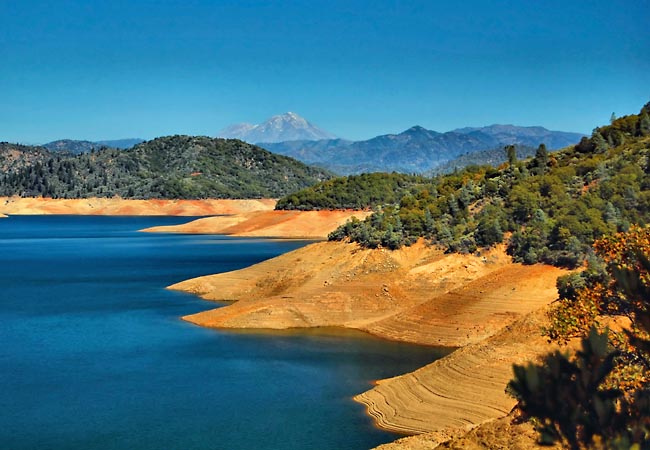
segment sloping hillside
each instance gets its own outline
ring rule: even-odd
[[[42,164],[55,156],[43,147],[13,144],[6,142],[0,142],[0,170],[4,175],[18,173],[24,170],[28,170],[29,167],[39,163]]]
[[[188,136],[170,136],[155,139],[126,150],[106,149],[74,156],[52,155],[39,148],[24,147],[13,150],[15,169],[4,175],[0,181],[0,195],[41,196],[60,198],[113,197],[145,199],[152,198],[271,198],[284,195],[331,177],[326,171],[310,167],[293,159],[273,154],[260,148],[240,141]],[[24,160],[31,154],[38,154],[39,158],[34,157],[21,165],[17,163]]]
[[[508,147],[504,152],[509,162],[497,169],[487,166],[475,166],[450,174],[429,179],[405,177],[398,181],[394,175],[379,175],[367,183],[358,183],[357,178],[349,177],[344,181],[332,180],[280,199],[277,207],[288,209],[323,209],[344,207],[349,200],[348,186],[356,185],[358,198],[368,199],[368,205],[378,210],[364,221],[347,224],[330,235],[331,239],[357,242],[368,248],[385,247],[394,249],[410,244],[423,237],[448,251],[465,253],[506,241],[509,253],[518,261],[529,263],[541,262],[570,267],[580,265],[594,240],[606,234],[627,229],[633,223],[644,225],[650,222],[650,195],[647,188],[650,184],[650,103],[640,113],[619,118],[610,125],[596,129],[592,137],[583,139],[577,145],[551,154],[544,146],[538,147],[533,158],[519,161],[514,147]],[[396,179],[400,187],[394,188]]]

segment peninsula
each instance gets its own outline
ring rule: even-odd
[[[198,234],[221,234],[245,237],[267,237],[293,239],[325,239],[331,231],[343,225],[353,217],[363,219],[372,213],[368,211],[342,210],[332,211],[310,211],[258,210],[231,215],[202,218],[182,225],[152,227],[141,231],[150,232],[183,233]]]
[[[171,289],[197,294],[206,299],[235,301],[230,305],[184,317],[188,321],[205,327],[274,329],[331,326],[359,329],[383,338],[433,346],[463,347],[448,356],[413,373],[382,381],[373,389],[356,397],[357,401],[364,403],[380,427],[406,434],[439,433],[443,430],[468,430],[488,421],[507,415],[516,402],[503,391],[512,374],[511,364],[523,362],[547,351],[548,347],[539,335],[541,322],[538,311],[557,298],[555,279],[567,271],[546,265],[525,265],[513,263],[501,245],[480,255],[446,254],[421,242],[395,251],[362,248],[356,244],[322,241],[241,270],[197,278],[173,285]]]

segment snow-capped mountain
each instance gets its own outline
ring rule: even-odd
[[[225,128],[219,132],[218,137],[239,139],[251,143],[270,143],[299,140],[312,140],[331,139],[336,138],[336,136],[312,124],[305,119],[292,112],[288,112],[281,115],[277,115],[260,124],[256,125],[245,123],[232,125]]]

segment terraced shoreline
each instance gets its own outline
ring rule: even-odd
[[[447,255],[422,243],[395,251],[362,249],[356,245],[323,241],[241,270],[189,280],[169,287],[199,295],[205,299],[235,301],[231,305],[184,317],[188,321],[205,327],[278,329],[302,327],[333,326],[359,329],[387,339],[423,344],[462,347],[448,356],[412,373],[387,380],[380,380],[375,388],[354,398],[365,405],[379,427],[405,434],[464,432],[509,413],[515,401],[504,393],[505,387],[512,374],[512,364],[532,359],[549,350],[540,333],[543,315],[538,312],[556,298],[555,279],[566,271],[545,265],[524,266],[512,263],[501,246],[481,255]]]

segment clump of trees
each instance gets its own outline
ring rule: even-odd
[[[558,306],[550,312],[551,325],[546,333],[552,340],[565,341],[573,337],[582,337],[582,348],[572,356],[558,352],[546,356],[541,364],[514,367],[515,376],[509,385],[509,390],[518,400],[519,408],[528,416],[535,419],[542,443],[563,442],[573,449],[592,448],[638,449],[650,448],[650,229],[634,226],[630,230],[596,241],[594,248],[597,258],[585,273],[560,280],[562,296]],[[622,332],[615,333],[606,327],[607,319],[616,316],[628,318],[629,324]]]
[[[293,193],[280,199],[276,205],[277,210],[319,210],[342,209],[371,209],[395,204],[399,202],[402,197],[427,189],[432,185],[432,180],[422,176],[394,173],[372,173],[335,178],[306,188]]]

